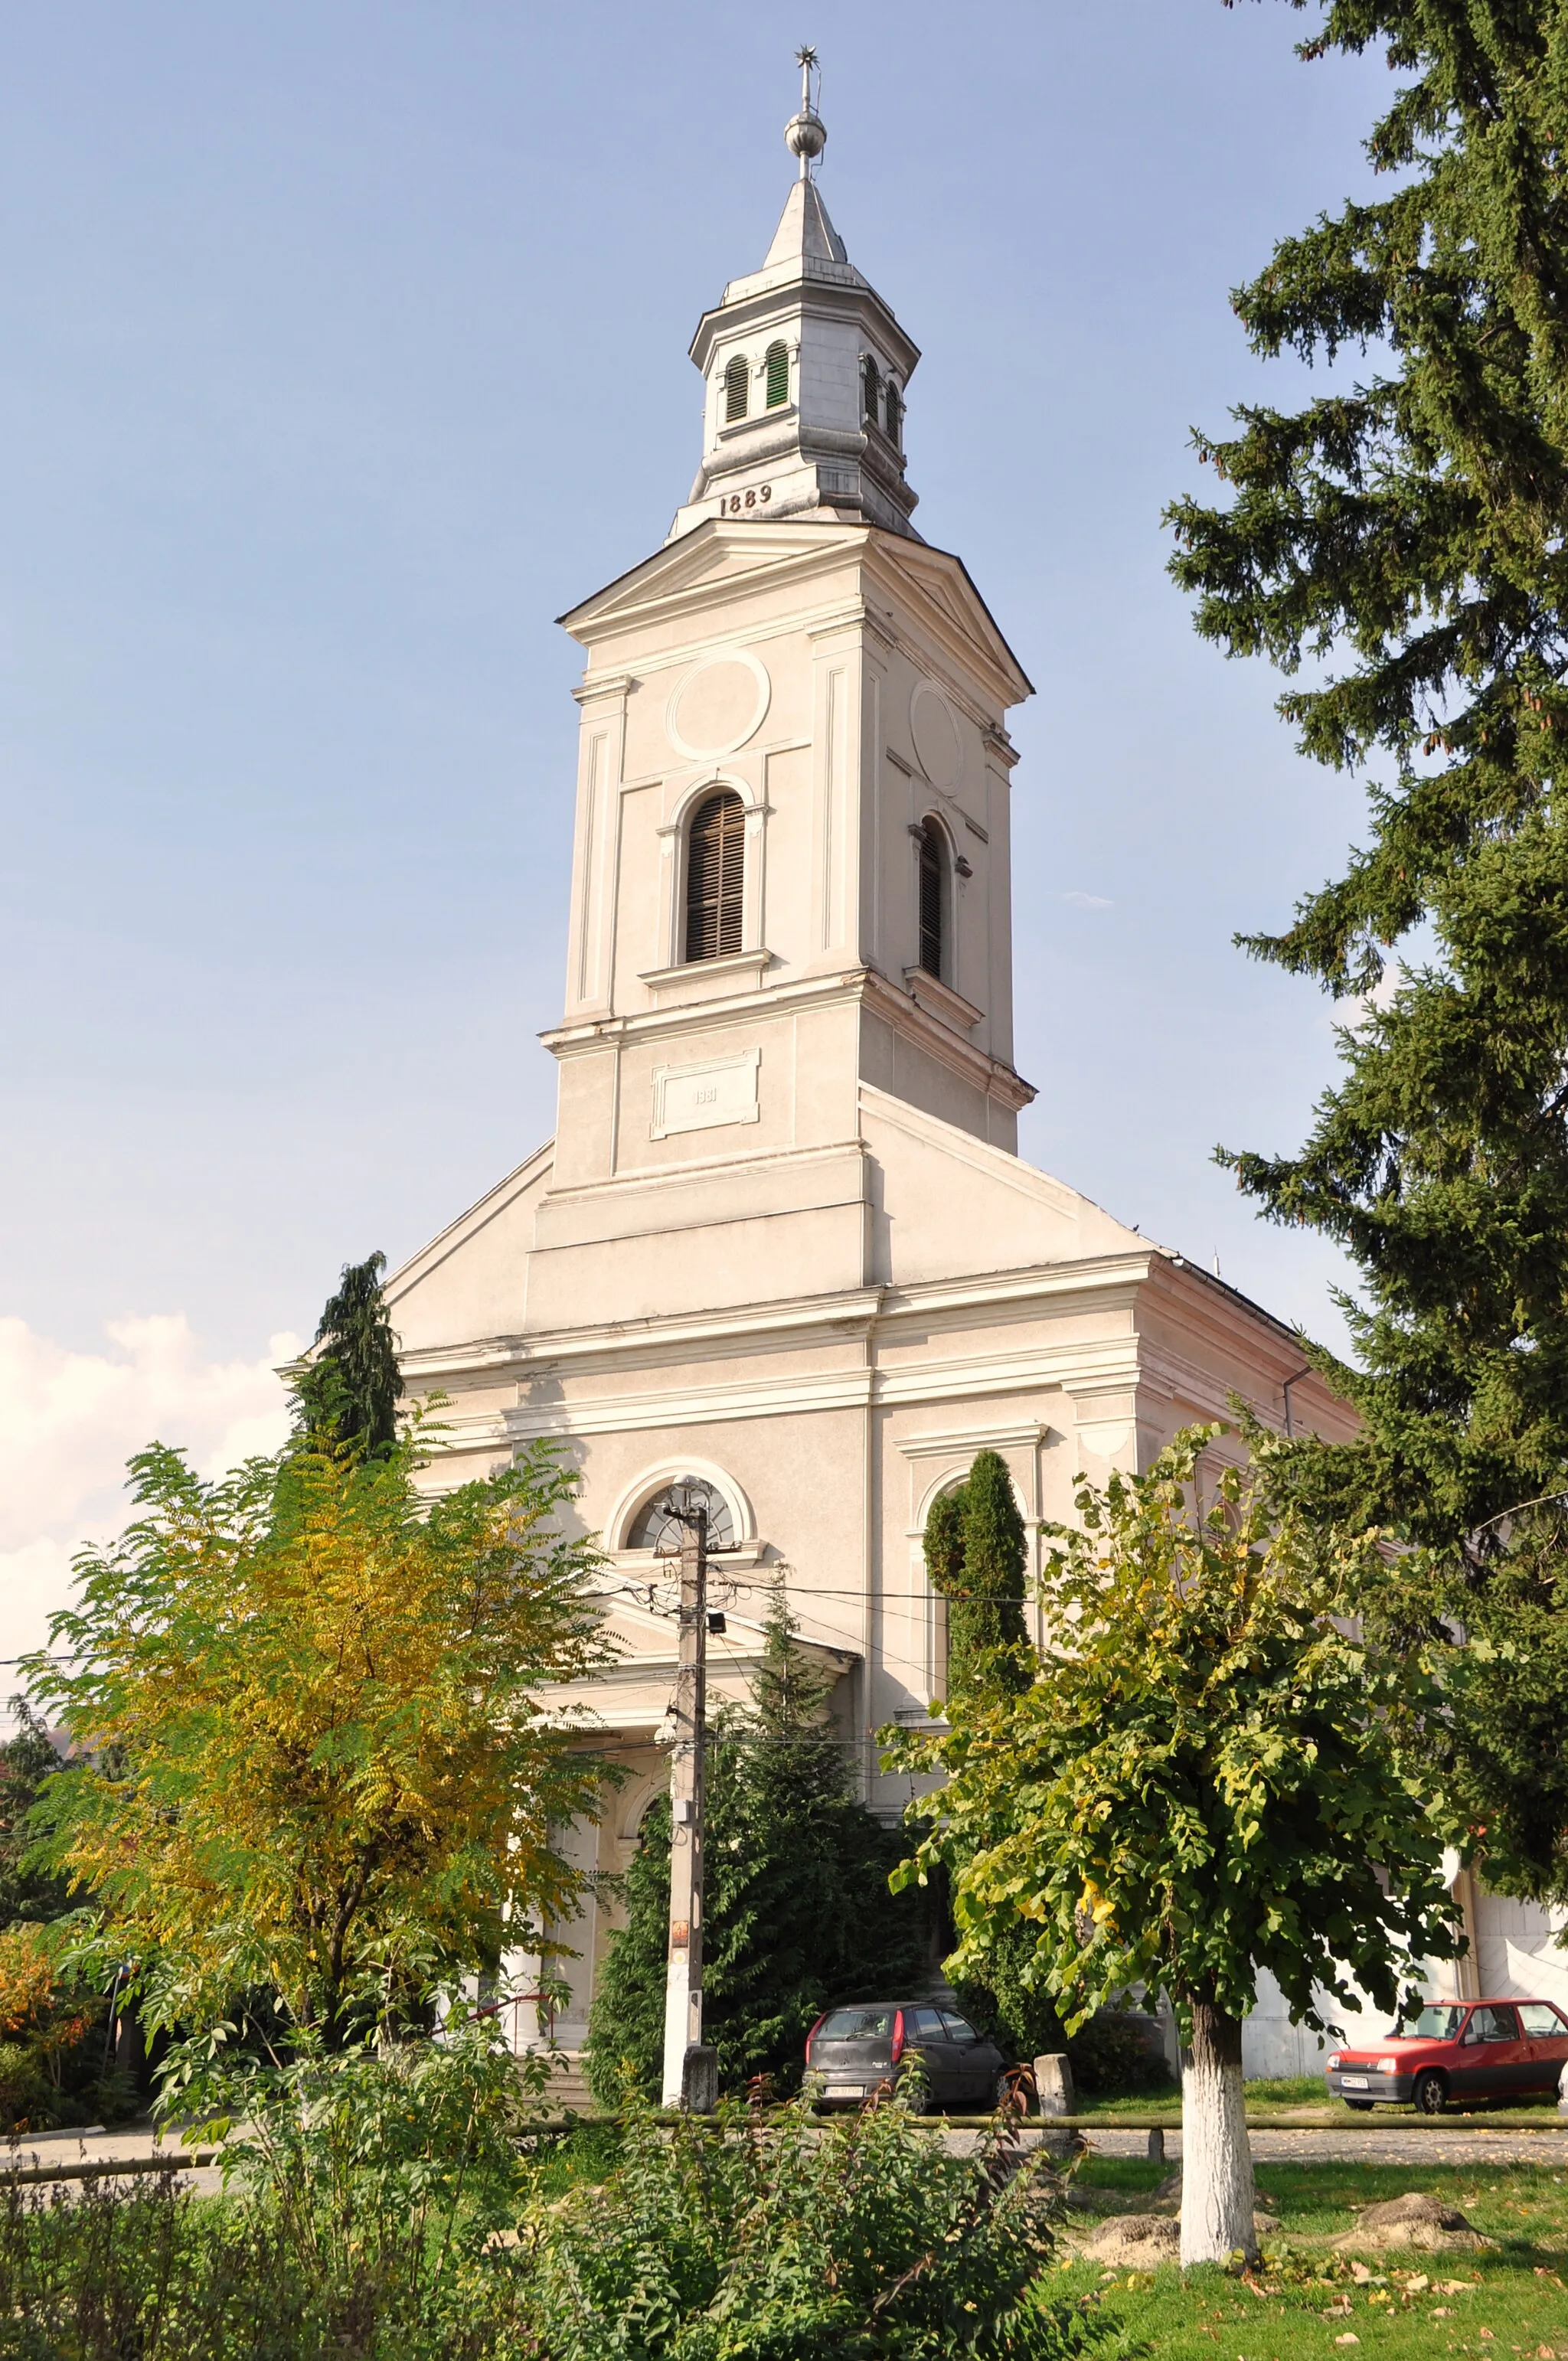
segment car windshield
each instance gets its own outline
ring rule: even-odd
[[[845,2007],[831,2011],[818,2028],[815,2037],[817,2042],[886,2039],[892,2036],[894,2012],[891,2007]]]
[[[1395,2029],[1394,2038],[1453,2039],[1465,2013],[1462,2006],[1429,2004],[1414,2014],[1402,2018]]]

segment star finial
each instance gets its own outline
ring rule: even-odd
[[[820,84],[819,56],[813,45],[804,44],[795,52],[795,60],[802,70],[801,109],[785,126],[786,147],[800,159],[800,178],[809,179],[812,161],[822,153],[828,135],[812,101],[811,76],[816,71]]]

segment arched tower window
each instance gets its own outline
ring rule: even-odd
[[[887,434],[896,448],[901,445],[904,406],[900,390],[896,383],[890,378],[887,382],[885,391],[885,415]]]
[[[786,345],[782,341],[776,341],[768,347],[765,356],[765,399],[769,409],[787,404],[789,398],[789,357]]]
[[[726,420],[729,423],[744,419],[748,413],[749,395],[749,366],[744,357],[737,356],[729,362],[724,373]]]
[[[715,959],[740,951],[741,946],[744,829],[744,809],[739,795],[723,789],[704,800],[691,822],[687,843],[685,958],[688,962]]]
[[[928,817],[921,827],[919,854],[919,967],[939,981],[943,976],[947,871],[946,847],[939,827]]]
[[[862,362],[863,412],[866,418],[874,423],[879,419],[879,373],[873,357],[867,353]]]

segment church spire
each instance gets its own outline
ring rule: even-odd
[[[828,141],[812,83],[820,70],[815,49],[796,52],[802,76],[801,106],[785,126],[784,140],[800,167],[761,269],[729,283],[719,304],[700,321],[690,352],[706,383],[704,455],[691,494],[674,521],[671,539],[711,517],[759,519],[811,514],[828,521],[867,522],[908,535],[916,496],[904,478],[905,389],[920,355],[883,299],[852,264],[822,200],[814,169]]]

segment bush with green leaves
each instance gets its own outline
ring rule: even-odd
[[[177,2198],[169,2183],[118,2192],[90,2184],[81,2204],[14,2191],[0,2224],[0,2356],[25,2361],[122,2360],[225,2361],[234,2354],[296,2361],[345,2353],[407,2361],[477,2361],[537,2352],[523,2332],[518,2286],[494,2266],[489,2240],[516,2218],[522,2177],[518,2141],[526,2133],[530,2080],[496,2038],[492,2023],[451,2017],[441,2039],[329,2052],[316,2037],[298,2036],[291,2058],[266,2063],[212,2037],[181,2053],[166,2088],[194,2118],[193,2138],[222,2141],[225,2195],[221,2201]]]
[[[1039,2150],[1022,2158],[1012,2127],[1003,2119],[971,2157],[957,2158],[916,2125],[896,2100],[824,2125],[802,2099],[769,2117],[731,2104],[714,2121],[661,2122],[632,2096],[620,2167],[607,2182],[533,2203],[525,2213],[515,2264],[543,2351],[553,2361],[1055,2361],[1103,2345],[1114,2333],[1101,2314],[1041,2277],[1053,2251],[1054,2175]]]

